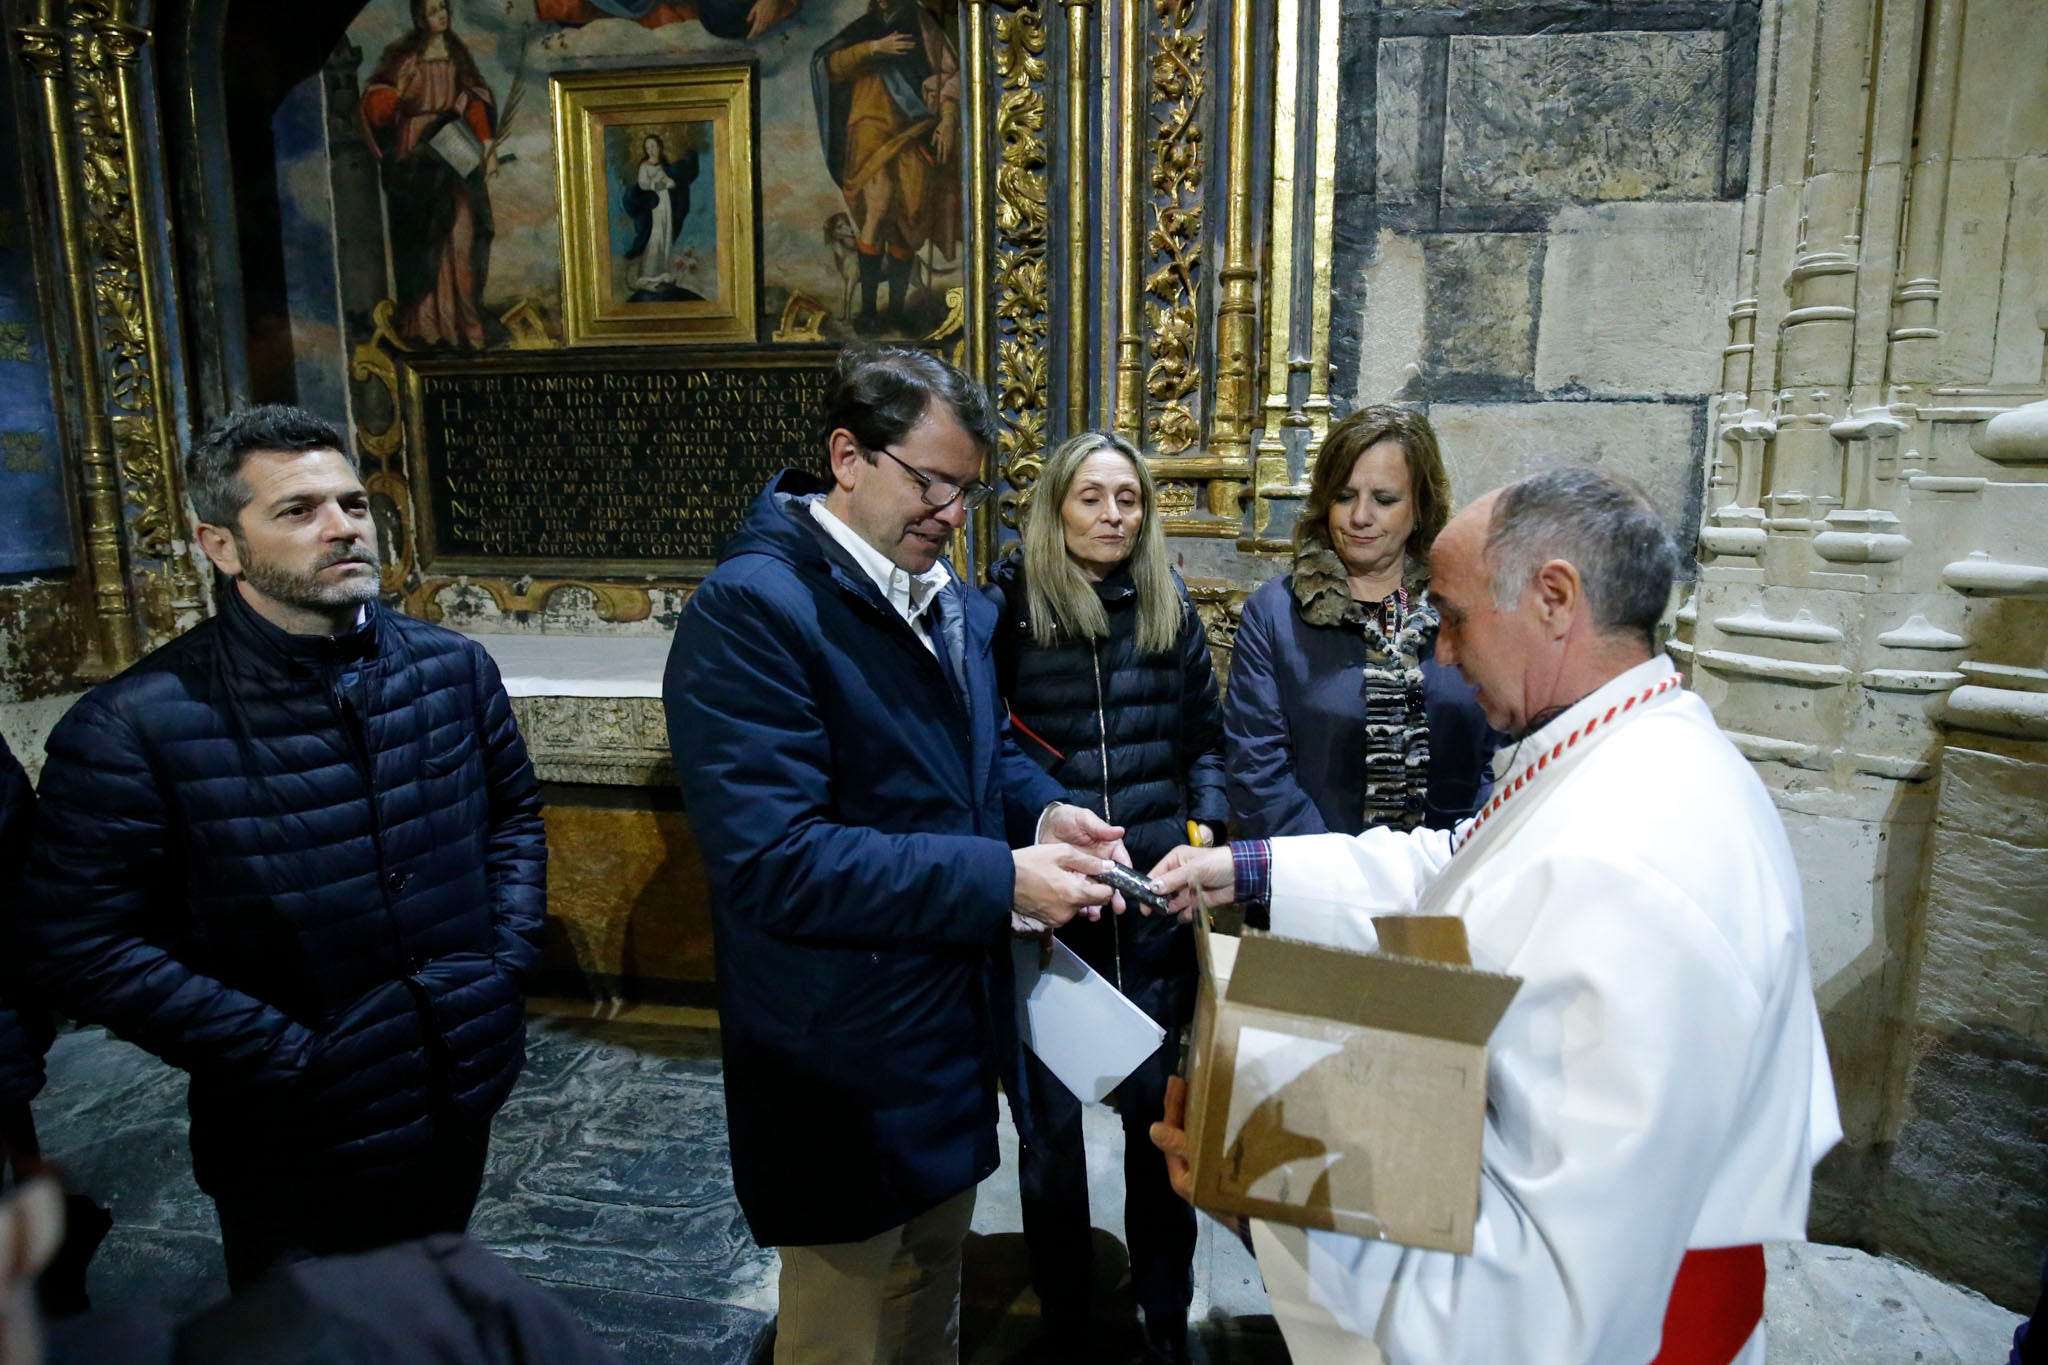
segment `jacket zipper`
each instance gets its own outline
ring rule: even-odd
[[[330,699],[336,707],[357,764],[364,777],[372,824],[371,834],[377,873],[377,884],[385,909],[401,980],[420,1020],[430,1074],[436,1083],[429,1094],[430,1121],[436,1130],[443,1127],[453,1112],[454,1081],[452,1060],[431,1008],[431,1002],[407,952],[392,897],[393,889],[387,868],[373,766],[361,715],[336,676],[329,682]]]
[[[354,760],[363,777],[372,824],[371,834],[379,895],[385,907],[393,947],[397,962],[402,969],[409,966],[402,934],[392,901],[373,766],[360,713],[336,676],[329,683],[330,699],[341,719],[343,732],[350,746]]]
[[[1107,754],[1106,707],[1102,682],[1098,641],[1091,639],[1090,644],[1097,704],[1099,759],[1102,785],[1103,819],[1108,824],[1115,824],[1111,811]],[[1123,991],[1121,968],[1121,917],[1112,914],[1111,923],[1115,984],[1119,992]]]

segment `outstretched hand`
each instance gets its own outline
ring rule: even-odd
[[[759,38],[770,29],[797,12],[800,0],[755,0],[748,13],[749,27],[747,39],[751,41]]]
[[[1211,908],[1232,903],[1235,893],[1235,864],[1229,845],[1205,849],[1184,844],[1168,853],[1151,871],[1149,875],[1182,923],[1190,922],[1198,905]]]

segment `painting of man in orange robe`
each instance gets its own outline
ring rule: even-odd
[[[830,173],[843,192],[857,231],[860,309],[854,321],[857,331],[903,328],[914,263],[927,244],[946,257],[957,251],[961,232],[960,73],[953,42],[920,0],[870,0],[869,8],[818,49],[812,61],[812,84],[821,140]],[[883,283],[890,287],[886,314],[878,309],[878,296]]]
[[[419,344],[481,350],[486,343],[480,307],[490,257],[493,223],[487,180],[497,169],[492,143],[497,103],[465,44],[451,27],[450,0],[410,0],[413,31],[387,47],[364,91],[359,108],[360,124],[379,162],[385,196],[394,280],[395,326],[402,337]]]

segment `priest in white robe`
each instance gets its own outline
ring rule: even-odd
[[[1436,653],[1473,683],[1491,724],[1520,739],[1499,751],[1492,801],[1455,830],[1308,836],[1173,853],[1154,871],[1185,915],[1196,899],[1267,906],[1273,933],[1369,951],[1375,914],[1447,914],[1465,921],[1474,964],[1524,981],[1491,1039],[1479,1210],[1472,1253],[1458,1255],[1273,1224],[1254,1223],[1251,1237],[1296,1365],[1386,1360],[1395,1365],[1761,1365],[1764,1242],[1804,1237],[1812,1166],[1841,1136],[1808,965],[1799,879],[1779,818],[1760,781],[1652,642],[1678,556],[1654,508],[1634,486],[1592,469],[1564,469],[1531,477],[1482,498],[1447,525],[1432,550],[1432,598],[1443,618]],[[1174,1162],[1185,1135],[1163,1125],[1154,1135]]]

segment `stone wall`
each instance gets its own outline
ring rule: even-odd
[[[1430,407],[1461,501],[1538,464],[1570,459],[1616,467],[1643,482],[1678,528],[1696,524],[1709,403],[1720,372],[1719,336],[1735,280],[1757,44],[1755,3],[1580,4],[1541,0],[1448,8],[1390,1],[1344,8],[1334,294],[1333,386],[1354,404],[1401,399]]]
[[[2042,326],[2048,322],[2048,82],[2035,0],[1771,0],[1762,14],[1754,152],[1707,488],[1698,592],[1680,613],[1673,650],[1779,803],[1806,879],[1810,947],[1848,1139],[1821,1171],[1813,1232],[1898,1253],[2020,1309],[2031,1305],[2048,1217],[2048,1012],[2042,1004],[2043,850],[2048,837],[2048,409]]]

